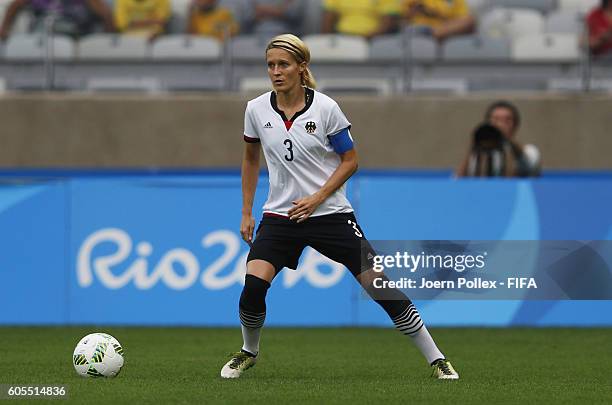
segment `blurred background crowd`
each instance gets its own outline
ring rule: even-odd
[[[0,87],[12,90],[125,88],[129,89],[196,91],[243,91],[267,89],[266,69],[261,69],[265,44],[274,35],[290,32],[301,36],[310,48],[316,68],[323,91],[374,92],[380,94],[404,93],[411,91],[448,91],[452,92],[514,90],[611,91],[612,2],[607,0],[0,0]],[[45,63],[45,73],[32,66]],[[155,67],[144,65],[154,61]],[[173,67],[159,67],[165,63]]]
[[[454,36],[470,34],[493,37],[538,33],[586,35],[584,44],[597,56],[612,50],[612,2],[605,0],[9,0],[3,0],[0,4],[2,19],[0,37],[5,40],[15,33],[45,32],[47,28],[56,33],[78,38],[94,33],[107,32],[144,36],[150,39],[166,34],[189,34],[211,36],[221,40],[238,35],[263,35],[268,37],[287,32],[302,35],[338,33],[368,38],[397,33],[404,27],[411,27],[415,35],[429,36],[440,42]],[[46,27],[45,22],[49,16],[54,16],[52,27]]]

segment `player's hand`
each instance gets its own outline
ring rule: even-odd
[[[289,210],[288,213],[290,220],[297,220],[298,224],[302,222],[309,218],[316,209],[324,200],[316,193],[312,195],[292,202],[292,204],[295,206]]]
[[[252,243],[255,221],[251,214],[243,214],[240,227],[240,233],[243,239],[247,244],[251,245]]]

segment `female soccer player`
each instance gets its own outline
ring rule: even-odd
[[[275,37],[267,46],[266,57],[268,72],[274,90],[250,101],[246,107],[244,139],[246,146],[242,164],[242,182],[243,202],[241,228],[241,236],[251,247],[247,260],[247,271],[244,288],[239,300],[239,312],[244,345],[222,368],[221,376],[225,378],[237,378],[256,363],[260,337],[266,313],[265,297],[273,279],[285,267],[295,269],[303,249],[310,246],[331,259],[345,265],[377,303],[384,309],[401,332],[410,336],[432,367],[434,377],[441,379],[455,379],[460,378],[450,363],[438,349],[411,301],[399,290],[386,290],[381,298],[373,288],[373,280],[380,275],[372,270],[367,260],[361,261],[361,241],[366,242],[363,232],[357,222],[351,205],[345,195],[345,183],[357,169],[357,155],[349,130],[351,125],[334,100],[314,90],[315,80],[309,68],[310,51],[297,36],[286,34]],[[270,191],[263,209],[264,215],[253,240],[254,222],[252,208],[259,170],[260,147],[263,149],[269,171]]]

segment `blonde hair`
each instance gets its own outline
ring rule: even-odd
[[[313,74],[308,65],[310,62],[310,50],[300,38],[292,34],[283,34],[278,36],[277,36],[271,40],[266,48],[266,52],[271,49],[281,49],[286,51],[292,55],[299,64],[306,62],[306,67],[301,75],[301,79],[302,85],[313,89],[316,88],[316,82]]]

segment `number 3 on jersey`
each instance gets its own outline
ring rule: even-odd
[[[291,140],[290,139],[286,139],[284,142],[284,144],[286,147],[289,153],[287,156],[287,154],[284,156],[287,161],[293,161],[294,156],[293,153],[293,145]]]
[[[363,235],[357,227],[357,223],[353,221],[349,220],[348,219],[348,224],[351,225],[355,232],[355,235],[360,238],[364,237],[363,236]]]

